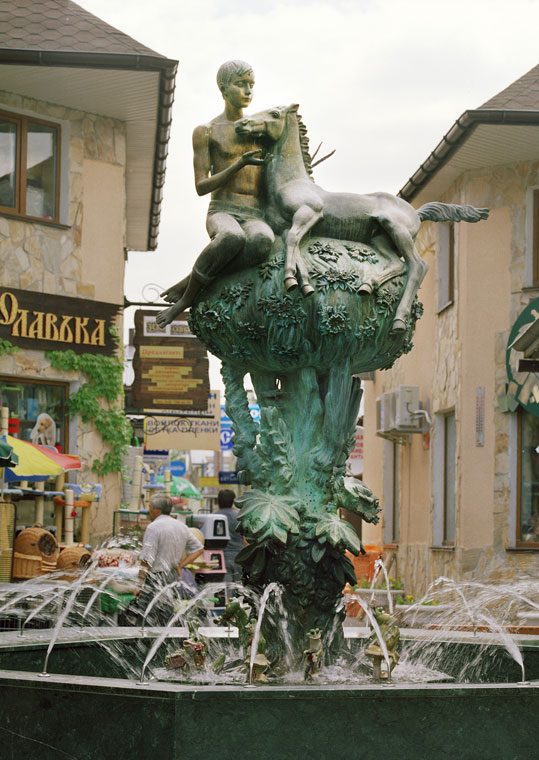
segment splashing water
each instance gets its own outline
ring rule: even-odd
[[[279,588],[279,584],[272,582],[267,585],[262,595],[258,614],[258,618],[256,623],[251,646],[251,651],[249,667],[249,684],[252,684],[252,677],[255,660],[258,651],[258,647],[260,639],[260,635],[263,618],[269,596]]]

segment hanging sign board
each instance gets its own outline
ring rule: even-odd
[[[116,304],[64,296],[0,287],[0,339],[6,340],[22,348],[46,350],[72,350],[78,353],[88,353],[110,355],[116,354],[117,342],[114,336],[115,318],[122,307]]]
[[[190,331],[186,321],[181,319],[170,324],[165,330],[161,330],[154,319],[159,312],[139,310],[135,314],[135,327],[133,368],[135,377],[132,387],[133,403],[137,409],[157,409],[193,411],[206,411],[209,391],[208,360],[205,346]]]
[[[348,461],[349,468],[352,475],[361,475],[363,472],[363,440],[364,430],[362,426],[357,426],[355,433],[355,444],[354,448],[350,454]]]
[[[168,450],[173,449],[181,451],[192,450],[209,450],[218,451],[220,447],[220,391],[211,391],[206,400],[207,409],[210,416],[195,416],[187,418],[165,417],[157,415],[145,417],[145,441],[147,449],[156,450]]]

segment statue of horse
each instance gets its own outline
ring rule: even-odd
[[[298,113],[299,104],[293,104],[287,107],[276,107],[237,121],[234,127],[238,133],[261,136],[268,140],[273,155],[266,167],[266,181],[268,201],[268,217],[281,218],[281,226],[287,228],[284,281],[287,291],[300,286],[305,296],[313,292],[299,246],[303,237],[312,229],[318,234],[339,239],[371,244],[375,247],[390,248],[406,261],[408,272],[407,282],[392,325],[392,331],[397,333],[405,330],[415,296],[427,271],[427,267],[416,250],[414,242],[422,221],[462,221],[475,222],[488,217],[488,210],[453,204],[427,203],[418,210],[401,198],[382,192],[363,195],[357,194],[328,192],[312,181],[306,129]],[[372,293],[372,283],[364,283],[359,293],[366,294]]]

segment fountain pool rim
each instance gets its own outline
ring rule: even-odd
[[[203,760],[218,755],[221,760],[235,760],[239,757],[263,759],[296,760],[300,754],[320,760],[341,756],[368,758],[396,755],[401,760],[411,760],[432,755],[442,759],[487,757],[491,760],[504,760],[508,757],[532,757],[536,743],[536,717],[539,706],[539,680],[527,686],[516,684],[379,684],[322,686],[317,684],[284,686],[257,685],[253,688],[231,685],[203,686],[157,681],[139,685],[134,680],[53,674],[41,679],[37,673],[0,670],[0,684],[4,698],[0,726],[3,745],[8,757],[34,756],[28,750],[39,752],[40,760],[57,760],[59,749],[66,756],[86,760],[137,757],[143,760],[161,755],[169,760],[186,760],[194,754]]]

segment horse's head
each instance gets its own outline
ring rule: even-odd
[[[272,142],[277,142],[282,135],[286,124],[286,118],[289,113],[298,109],[298,104],[293,104],[289,106],[279,106],[262,111],[249,117],[242,118],[235,122],[235,129],[238,134],[246,134],[265,137]]]

